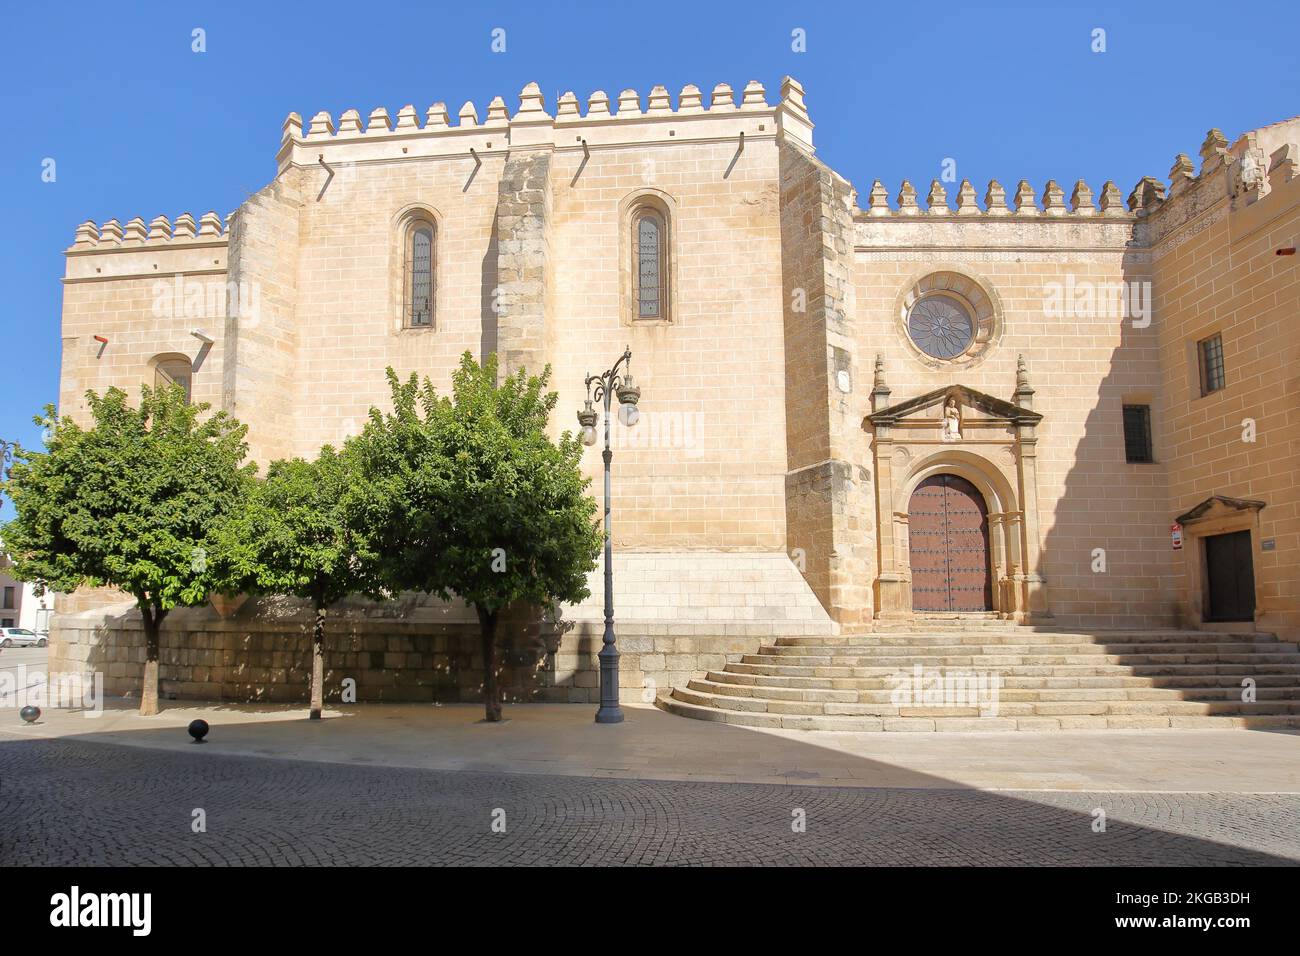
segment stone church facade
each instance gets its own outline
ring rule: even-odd
[[[1300,451],[1300,293],[1294,251],[1300,231],[1299,118],[1227,138],[1211,129],[1195,161],[1180,153],[1166,181],[1144,177],[1125,198],[1116,185],[932,182],[923,200],[908,181],[892,196],[879,181],[858,188],[818,159],[803,87],[787,76],[773,105],[761,84],[617,96],[563,94],[551,110],[531,83],[513,112],[497,97],[482,118],[468,102],[454,123],[444,105],[286,119],[273,181],[230,214],[82,224],[66,256],[60,405],[65,414],[82,414],[85,390],[171,380],[246,423],[255,460],[311,454],[358,431],[370,406],[386,403],[385,366],[446,382],[461,353],[499,353],[507,369],[552,367],[565,429],[584,398],[583,381],[630,347],[643,415],[635,429],[615,428],[614,503],[616,601],[625,693],[648,698],[782,635],[848,635],[939,613],[1070,628],[1218,628],[1300,635]],[[358,677],[364,699],[452,699],[474,695],[470,613],[414,595],[383,606],[347,601],[329,668]],[[164,636],[163,692],[223,698],[294,699],[305,685],[306,650],[298,626],[258,601],[175,613]],[[575,628],[561,637],[520,624],[511,689],[519,699],[594,700],[600,613],[598,569],[589,601],[567,612]],[[62,595],[53,630],[52,667],[103,666],[112,692],[133,687],[139,625],[117,595]]]

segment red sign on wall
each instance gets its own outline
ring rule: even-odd
[[[1182,530],[1181,525],[1176,522],[1171,525],[1171,542],[1173,550],[1181,550],[1183,543]]]

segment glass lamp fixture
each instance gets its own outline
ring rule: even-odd
[[[597,438],[596,424],[598,419],[598,414],[594,409],[591,399],[586,399],[584,408],[577,413],[578,420],[581,427],[581,441],[586,446],[592,446],[596,444]]]
[[[633,427],[639,419],[639,410],[637,406],[639,401],[640,391],[639,387],[634,384],[632,376],[628,372],[617,390],[620,405],[618,416],[620,423],[627,427]]]

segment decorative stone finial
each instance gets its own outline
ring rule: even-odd
[[[888,406],[891,392],[886,383],[883,356],[878,352],[875,357],[874,368],[874,382],[871,397],[872,412],[878,411]]]
[[[390,132],[392,128],[391,118],[386,108],[380,107],[371,111],[368,117],[366,128],[366,133],[382,134]],[[432,107],[429,113],[432,119]]]
[[[1026,409],[1032,409],[1032,399],[1035,391],[1030,385],[1027,367],[1023,354],[1019,354],[1017,360],[1016,381],[1017,385],[1014,395],[1015,404]]]
[[[1096,209],[1093,202],[1093,194],[1090,188],[1084,180],[1080,179],[1075,185],[1071,197],[1071,208],[1074,215],[1091,216],[1096,214]]]
[[[98,243],[99,237],[99,229],[97,224],[91,220],[86,220],[79,224],[76,229],[74,243],[74,247],[93,247]]]
[[[589,95],[587,117],[598,116],[610,116],[609,99],[606,93],[602,90],[598,90]]]
[[[143,219],[138,216],[128,221],[125,227],[124,232],[123,245],[136,245],[143,244],[147,238],[148,230],[147,226]]]
[[[1300,160],[1300,150],[1295,143],[1287,143],[1277,148],[1270,156],[1270,162],[1268,172],[1268,179],[1270,191],[1277,190],[1294,179],[1297,173],[1297,167]]]
[[[946,191],[937,179],[933,179],[927,197],[927,214],[932,215],[948,215],[951,211],[947,204]]]
[[[973,185],[967,179],[963,179],[959,187],[957,198],[957,206],[956,213],[960,216],[970,216],[977,215],[981,212]]]
[[[671,101],[667,89],[662,85],[657,85],[651,89],[648,99],[647,114],[671,113]]]
[[[1008,215],[1010,211],[1007,207],[1005,189],[997,180],[991,180],[985,194],[984,200],[987,214],[994,216]]]
[[[719,83],[712,89],[709,107],[709,111],[729,111],[735,109],[734,96],[732,88],[728,83]]]
[[[1045,215],[1054,216],[1064,215],[1067,211],[1062,190],[1055,180],[1048,180],[1044,188],[1043,197],[1043,211]]]
[[[440,101],[431,105],[426,112],[425,130],[437,130],[449,128],[449,112],[445,102]]]
[[[121,244],[123,237],[123,230],[117,219],[110,219],[103,224],[101,228],[101,232],[99,240],[100,244],[111,244],[116,245]]]
[[[916,198],[916,191],[908,180],[903,180],[896,201],[898,205],[898,214],[912,216],[920,213]]]
[[[1103,184],[1100,202],[1101,216],[1118,216],[1124,214],[1123,200],[1117,186],[1113,181],[1108,180]]]
[[[516,115],[529,113],[534,114],[545,114],[544,98],[539,85],[535,82],[530,82],[520,92],[520,105]]]
[[[340,135],[360,134],[361,130],[361,122],[359,112],[355,109],[348,109],[341,115],[338,130]]]
[[[557,102],[557,118],[564,117],[578,118],[580,114],[578,100],[574,92],[570,91],[566,91],[559,98]]]
[[[182,214],[175,220],[172,237],[174,239],[191,239],[195,237],[197,230],[196,222],[191,214],[187,212]]]
[[[697,113],[703,111],[701,90],[693,84],[688,84],[682,88],[679,97],[678,111],[682,113]]]
[[[220,216],[211,210],[201,216],[199,223],[198,237],[202,238],[220,237],[222,230],[222,222]]]
[[[1161,203],[1165,200],[1165,186],[1163,182],[1153,177],[1143,177],[1135,186],[1128,198],[1129,210],[1140,216],[1149,215]]]
[[[798,80],[786,74],[782,80],[780,88],[781,101],[789,107],[806,113],[806,106],[804,98],[805,90]]]
[[[1228,146],[1228,141],[1220,129],[1212,127],[1207,133],[1204,141],[1199,151],[1199,155],[1202,161],[1201,172],[1202,176],[1208,170],[1222,165],[1224,154]]]
[[[1020,180],[1014,198],[1015,211],[1017,215],[1037,215],[1039,211],[1036,202],[1034,190],[1027,180]]]
[[[1169,173],[1170,184],[1169,195],[1174,195],[1181,192],[1196,179],[1195,169],[1189,157],[1183,153],[1178,153]]]
[[[876,179],[873,183],[868,195],[868,216],[888,216],[891,211],[886,190],[880,180]]]
[[[744,86],[741,108],[761,108],[766,106],[765,87],[757,80],[751,80]]]
[[[296,112],[291,112],[285,119],[282,130],[282,142],[300,140],[302,139],[302,119],[300,114]]]
[[[148,240],[166,240],[170,238],[171,228],[171,224],[166,216],[159,215],[150,222],[149,231],[147,236]]]
[[[459,127],[477,127],[479,124],[477,110],[475,104],[471,101],[466,101],[461,108],[458,115],[459,123]],[[401,126],[400,113],[399,115],[399,129]]]
[[[509,117],[506,105],[502,96],[496,96],[489,102],[487,117],[484,125],[501,124],[508,123]]]
[[[400,132],[413,132],[419,129],[418,119],[418,115],[413,104],[407,104],[399,109],[395,126],[395,129]]]
[[[334,123],[331,114],[326,111],[320,111],[312,118],[307,136],[310,138],[319,138],[333,135],[335,131]]]
[[[628,116],[637,116],[642,114],[639,94],[636,90],[628,88],[620,92],[618,102],[618,110],[617,114],[619,117]]]

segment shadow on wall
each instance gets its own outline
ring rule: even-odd
[[[481,283],[480,316],[481,320],[480,363],[484,362],[489,355],[498,351],[498,314],[499,310],[498,295],[498,241],[497,237],[498,215],[494,212],[489,243],[482,262]]]
[[[1105,359],[1108,371],[1095,391],[1091,387],[1071,385],[1068,375],[1057,382],[1029,367],[1036,394],[1034,408],[1045,416],[1038,437],[1040,509],[1049,499],[1042,484],[1042,461],[1056,451],[1049,438],[1058,420],[1073,409],[1087,408],[1082,435],[1056,505],[1054,522],[1043,537],[1042,566],[1052,613],[1060,623],[1086,627],[1169,627],[1178,624],[1174,560],[1169,541],[1168,478],[1161,458],[1161,404],[1158,317],[1153,315],[1149,267],[1126,252],[1123,267],[1123,303],[1116,305],[1114,294],[1105,294],[1108,281],[1091,276],[1075,277],[1078,288],[1091,281],[1096,295],[1092,314],[1077,315],[1069,286],[1063,290],[1062,307],[1067,314],[1054,319],[1065,327],[1078,326],[1080,338],[1107,338],[1117,322],[1121,325],[1120,342]],[[1150,406],[1154,459],[1153,463],[1126,463],[1122,406],[1129,403]],[[1085,342],[1070,358],[1081,361],[1088,347]],[[1064,350],[1072,354],[1071,337],[1064,337]]]
[[[396,600],[380,604],[351,598],[330,609],[325,636],[325,700],[341,703],[345,682],[350,679],[357,701],[425,701],[474,702],[482,700],[482,664],[478,621],[467,608],[417,594],[403,594]],[[160,653],[160,695],[165,699],[189,698],[245,702],[306,702],[309,695],[312,617],[307,603],[283,598],[249,599],[230,619],[223,619],[210,607],[176,609],[163,622]],[[574,686],[575,673],[558,680],[555,656],[559,645],[538,616],[518,607],[504,614],[498,634],[502,701],[586,702],[595,691]],[[138,695],[144,660],[143,635],[138,611],[124,609],[95,623],[66,618],[56,623],[63,660],[51,667],[96,671],[105,674],[105,690],[110,696]],[[576,655],[575,644],[590,644],[593,656],[599,642],[567,638],[565,652]]]

